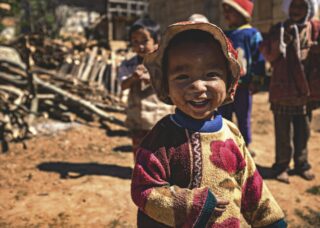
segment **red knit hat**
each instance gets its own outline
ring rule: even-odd
[[[247,19],[251,19],[253,11],[253,7],[254,5],[252,1],[250,0],[223,0],[222,3],[223,4],[227,4],[234,8],[236,10]]]

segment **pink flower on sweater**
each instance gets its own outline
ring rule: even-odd
[[[210,147],[211,145],[211,152],[210,159],[213,164],[218,167],[226,171],[231,174],[234,174],[243,169],[246,165],[246,163],[238,147],[231,138],[225,141],[226,142],[220,141],[212,141]]]
[[[256,170],[253,175],[247,179],[242,189],[241,212],[248,212],[252,211],[256,209],[261,198],[262,194],[263,180],[257,170]]]
[[[240,220],[236,218],[229,218],[227,219],[221,223],[214,223],[209,225],[208,227],[215,228],[240,228]]]

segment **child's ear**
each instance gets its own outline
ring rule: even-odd
[[[158,43],[154,45],[155,50],[158,49],[159,45]]]

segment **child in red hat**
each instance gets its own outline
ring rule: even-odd
[[[136,162],[132,176],[131,193],[134,203],[139,207],[138,218],[138,227],[148,227],[152,228],[165,227],[240,227],[241,221],[241,214],[252,227],[286,227],[283,213],[266,186],[256,168],[253,160],[238,129],[229,121],[222,118],[215,110],[223,104],[232,101],[240,74],[240,67],[236,59],[236,52],[220,28],[210,23],[190,21],[170,25],[163,37],[158,50],[145,56],[144,63],[150,73],[151,82],[159,99],[168,104],[174,104],[177,108],[175,113],[167,116],[160,120],[145,138],[137,151]]]
[[[219,112],[226,118],[231,121],[233,113],[236,115],[239,129],[243,136],[248,148],[252,140],[251,129],[252,94],[258,91],[265,74],[265,62],[263,57],[260,53],[258,48],[262,40],[261,34],[257,29],[252,27],[249,23],[251,20],[253,9],[253,3],[248,0],[223,0],[222,3],[223,11],[225,20],[229,28],[225,33],[226,35],[231,41],[235,49],[238,51],[239,59],[242,69],[242,76],[239,81],[239,85],[235,97],[235,101],[231,104],[219,108]],[[254,154],[253,150],[249,149],[253,156]]]
[[[274,115],[275,130],[276,158],[273,167],[277,179],[282,182],[289,183],[289,176],[288,172],[291,159],[293,156],[294,164],[293,174],[297,174],[308,180],[313,180],[315,176],[308,161],[308,150],[307,145],[310,135],[310,123],[312,114],[312,110],[320,106],[320,38],[319,34],[320,30],[320,21],[312,18],[317,14],[319,4],[319,0],[285,0],[282,7],[288,16],[288,19],[272,27],[266,39],[261,46],[261,50],[267,60],[270,61],[273,68],[273,72],[269,89],[269,100],[271,104],[271,109]]]

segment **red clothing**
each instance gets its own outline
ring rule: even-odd
[[[319,43],[319,34],[320,26],[319,21],[309,21],[303,26],[299,27],[299,39],[295,37],[291,29],[287,26],[287,22],[284,22],[285,32],[291,39],[287,44],[286,53],[286,57],[283,56],[279,49],[280,41],[280,32],[281,24],[278,24],[271,28],[270,32],[260,47],[261,51],[267,60],[271,62],[273,68],[273,72],[269,89],[270,93],[269,101],[275,106],[294,106],[296,111],[296,107],[299,106],[304,110],[310,101],[315,102],[320,102],[320,75],[320,54],[315,52],[312,47],[317,40]],[[300,40],[300,45],[297,44],[297,40]],[[301,47],[299,51],[297,49],[297,47]],[[298,52],[302,54],[298,57]]]
[[[161,119],[145,138],[137,152],[136,162],[132,178],[131,192],[133,201],[139,207],[138,226],[143,227],[240,227],[241,213],[250,225],[257,227],[261,227],[282,221],[284,214],[269,191],[258,172],[239,131],[234,124],[218,116],[214,119],[200,126],[209,126],[212,131],[202,130],[195,126],[199,121],[188,119],[183,123],[199,131],[183,127],[180,122],[171,115]],[[225,212],[220,216],[216,216],[213,212],[217,202],[215,196],[221,197],[230,201]]]

